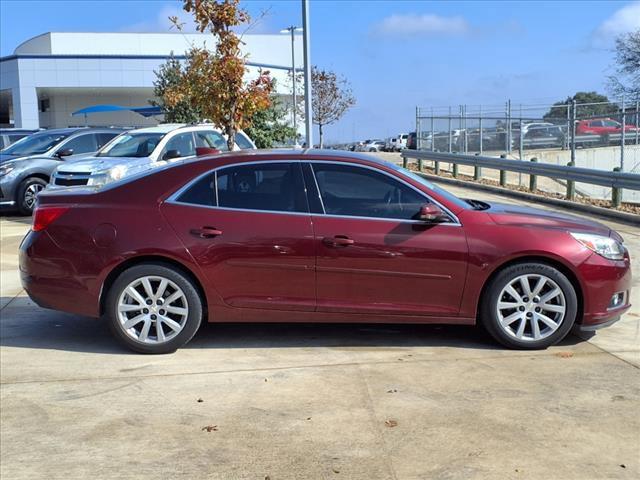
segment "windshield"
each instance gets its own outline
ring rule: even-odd
[[[96,155],[98,157],[133,157],[140,158],[150,156],[165,134],[161,133],[124,133],[115,138],[101,149]]]
[[[3,150],[2,151],[3,154],[18,155],[29,155],[42,154],[46,152],[68,137],[68,134],[54,133],[38,133],[21,139]]]

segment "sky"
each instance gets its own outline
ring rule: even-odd
[[[310,0],[311,61],[315,65],[333,70],[349,80],[357,103],[339,122],[324,129],[328,141],[349,141],[367,138],[382,138],[415,129],[415,108],[452,105],[502,105],[509,98],[513,104],[552,103],[580,91],[606,92],[606,76],[612,72],[613,59],[612,46],[616,35],[640,28],[640,1],[555,1],[547,2],[467,1],[344,1]],[[169,15],[183,15],[180,0],[86,0],[70,1],[0,0],[0,56],[9,55],[22,41],[48,31],[169,31]],[[253,33],[276,33],[288,25],[301,25],[300,0],[249,0],[241,2],[258,21]]]

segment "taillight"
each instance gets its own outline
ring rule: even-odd
[[[42,207],[37,207],[34,212],[32,230],[35,232],[44,230],[52,223],[70,209],[66,206],[44,206]]]

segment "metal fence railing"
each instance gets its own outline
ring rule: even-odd
[[[640,190],[640,175],[633,173],[621,172],[618,167],[611,171],[607,171],[570,166],[539,163],[535,157],[529,161],[520,161],[511,159],[491,157],[487,156],[421,151],[404,150],[401,155],[403,159],[403,166],[407,169],[409,160],[418,160],[418,170],[422,171],[424,161],[432,161],[436,175],[440,173],[440,162],[453,164],[452,173],[455,178],[459,175],[457,165],[474,166],[474,178],[478,180],[481,176],[481,169],[492,169],[500,171],[499,182],[501,186],[507,186],[506,172],[515,172],[529,175],[529,188],[532,192],[537,190],[537,176],[566,180],[566,198],[571,200],[575,198],[575,182],[611,187],[611,199],[613,207],[619,207],[622,202],[622,189]]]
[[[416,107],[416,149],[425,151],[454,153],[499,155],[504,154],[512,158],[526,159],[532,151],[551,151],[564,152],[565,163],[571,161],[580,166],[583,161],[580,154],[582,150],[600,148],[604,151],[616,148],[616,154],[602,153],[603,160],[591,158],[589,167],[606,170],[618,167],[623,171],[640,171],[640,154],[635,152],[640,148],[640,102],[607,102],[552,104],[514,104],[510,100],[501,105],[460,105],[456,107]]]

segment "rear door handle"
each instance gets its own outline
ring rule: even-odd
[[[355,241],[345,235],[337,235],[333,237],[326,237],[322,240],[325,245],[332,247],[344,247],[355,244]]]
[[[193,229],[189,232],[193,235],[202,238],[214,238],[218,236],[222,235],[222,231],[213,227],[206,226],[199,229]]]

